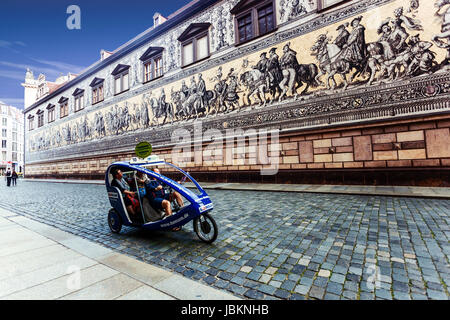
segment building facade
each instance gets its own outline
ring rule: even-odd
[[[236,0],[228,1],[193,1],[166,19],[155,14],[154,26],[97,62],[79,75],[25,109],[27,177],[58,177],[101,178],[109,162],[131,158],[137,141],[150,141],[157,154],[169,161],[180,162],[200,180],[218,181],[357,184],[400,184],[446,186],[450,180],[450,79],[449,75],[450,43],[450,0],[398,0]],[[261,155],[261,149],[267,157],[278,159],[273,174],[261,174],[261,170],[270,165]],[[225,145],[216,137],[228,132],[236,139]],[[257,137],[261,129],[278,134],[267,139]],[[173,150],[180,146],[189,152],[175,159]]]
[[[1,132],[1,149],[0,174],[4,174],[8,169],[17,171],[18,172],[23,172],[24,164],[24,136],[23,115],[22,111],[6,104],[0,101]]]

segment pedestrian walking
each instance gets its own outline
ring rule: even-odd
[[[16,171],[14,169],[11,175],[12,185],[15,186],[16,186],[18,175]]]
[[[11,181],[11,172],[9,168],[8,169],[6,175],[7,182],[7,186],[10,187]]]

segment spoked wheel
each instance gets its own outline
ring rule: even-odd
[[[198,236],[201,240],[207,243],[211,243],[215,241],[218,235],[218,229],[215,221],[211,216],[210,214],[206,213],[205,213],[194,219],[193,224],[194,230]]]
[[[110,209],[109,213],[108,214],[108,224],[110,228],[110,230],[114,233],[118,233],[121,231],[122,225],[121,219],[119,215],[115,209]]]

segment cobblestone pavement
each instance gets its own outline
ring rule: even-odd
[[[193,231],[192,224],[188,224],[179,232],[151,232],[124,227],[120,235],[110,233],[106,218],[110,206],[104,186],[92,185],[27,182],[19,180],[17,187],[0,186],[0,205],[16,212],[91,240],[124,253],[242,297],[258,299],[449,299],[450,271],[449,259],[450,251],[450,200],[370,196],[286,193],[243,191],[208,191],[216,207],[212,213],[219,226],[219,238],[211,245],[202,243]]]

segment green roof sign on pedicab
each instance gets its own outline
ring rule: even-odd
[[[152,151],[152,145],[148,142],[145,141],[138,143],[135,148],[135,153],[139,158],[144,159],[151,155]]]

